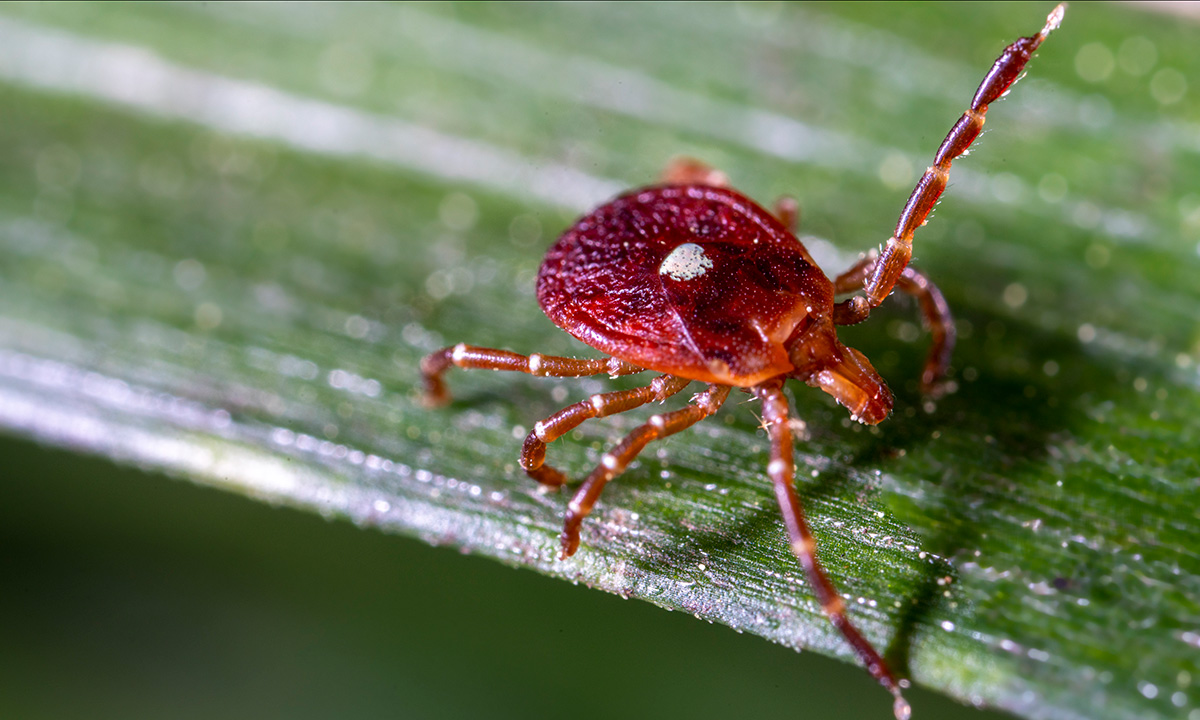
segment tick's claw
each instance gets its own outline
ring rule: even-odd
[[[559,556],[559,560],[565,560],[573,556],[579,547],[580,541],[578,535],[569,534],[564,532],[561,541],[561,546]]]
[[[944,378],[940,378],[933,380],[922,378],[919,384],[919,391],[925,396],[930,399],[936,400],[953,393],[957,389],[957,385],[954,381]]]
[[[427,408],[438,408],[449,404],[451,397],[449,393],[438,382],[438,385],[429,387],[421,394],[420,401],[422,405]]]

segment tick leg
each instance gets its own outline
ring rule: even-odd
[[[726,174],[696,159],[688,157],[677,157],[670,160],[660,177],[662,184],[697,185],[704,185],[716,187],[729,187],[729,180]]]
[[[799,228],[800,210],[799,203],[793,198],[789,196],[782,196],[776,200],[774,207],[776,216],[789,232],[794,236]]]
[[[946,374],[955,343],[956,335],[955,325],[949,306],[940,290],[923,274],[911,267],[906,266],[896,284],[898,289],[918,300],[925,323],[931,334],[931,345],[921,377],[921,388],[923,392],[935,392],[938,383]],[[834,280],[835,294],[849,293],[861,288],[874,271],[877,258],[872,252]],[[859,296],[835,305],[834,322],[840,325],[856,324],[867,318],[871,307]]]
[[[447,403],[450,398],[441,375],[452,366],[467,369],[485,369],[523,372],[537,376],[574,377],[603,374],[614,377],[642,372],[644,369],[614,358],[598,359],[581,359],[537,354],[523,355],[503,350],[472,346],[461,343],[429,354],[420,363],[425,388],[424,401],[427,406],[435,406]]]
[[[557,439],[588,419],[621,413],[654,401],[663,401],[684,389],[692,381],[674,376],[663,375],[658,377],[648,386],[631,390],[611,392],[592,396],[586,400],[574,404],[535,424],[533,431],[527,436],[521,452],[520,463],[528,475],[543,485],[558,487],[568,481],[561,471],[544,464],[547,444]]]
[[[782,390],[782,382],[774,380],[756,386],[751,390],[763,402],[763,416],[770,438],[770,457],[768,471],[789,536],[792,550],[799,561],[824,613],[841,633],[870,672],[894,697],[894,711],[898,720],[907,720],[911,713],[910,707],[901,694],[900,687],[887,664],[870,642],[863,637],[847,617],[844,602],[818,561],[816,543],[805,519],[801,503],[794,489],[793,439],[789,419],[788,402]]]
[[[1018,78],[1032,54],[1052,30],[1058,27],[1065,11],[1065,5],[1059,5],[1050,14],[1043,29],[1034,36],[1021,38],[1007,47],[995,62],[976,91],[969,108],[955,124],[938,149],[932,166],[928,168],[916,185],[901,213],[893,235],[888,241],[864,288],[867,301],[875,308],[890,294],[911,258],[913,236],[917,228],[923,225],[946,186],[952,161],[966,152],[982,130],[989,104],[1003,96]]]
[[[583,482],[569,503],[561,541],[560,559],[566,559],[575,553],[580,543],[580,526],[590,512],[607,483],[622,472],[649,442],[680,432],[717,411],[728,396],[731,387],[720,385],[709,385],[706,390],[694,396],[689,406],[680,410],[651,417],[648,422],[633,430],[619,443],[602,457],[602,461]]]

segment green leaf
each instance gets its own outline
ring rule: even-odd
[[[452,372],[453,406],[427,411],[415,399],[419,357],[452,341],[557,354],[588,353],[540,315],[531,288],[542,250],[578,213],[621,189],[651,182],[669,157],[691,154],[724,169],[740,189],[763,201],[788,192],[803,205],[805,241],[832,274],[887,237],[909,189],[1001,46],[1038,29],[1049,6],[501,5],[28,5],[0,7],[0,423],[7,432],[498,559],[714,621],[785,644],[849,659],[790,556],[764,471],[766,441],[753,410],[735,398],[719,416],[654,448],[610,489],[584,528],[583,550],[567,563],[553,559],[565,498],[539,491],[515,463],[524,432],[561,405],[622,383]],[[814,390],[791,389],[810,437],[798,447],[800,487],[828,569],[861,629],[919,685],[1033,718],[1200,716],[1200,563],[1199,559],[1200,275],[1200,32],[1191,21],[1120,6],[1074,6],[1007,101],[994,105],[976,153],[958,164],[934,220],[916,236],[916,261],[944,290],[961,324],[953,393],[932,404],[915,391],[924,345],[914,308],[898,299],[843,337],[871,358],[898,396],[893,418],[865,429]],[[587,424],[550,449],[551,461],[579,476],[645,414]]]

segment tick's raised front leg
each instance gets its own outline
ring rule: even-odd
[[[896,285],[897,289],[917,299],[926,325],[931,335],[931,345],[921,377],[921,388],[923,392],[935,392],[939,381],[944,377],[948,369],[956,338],[955,325],[949,306],[940,290],[923,274],[911,267],[905,267]],[[834,280],[835,294],[849,293],[860,289],[874,272],[877,256],[872,252]],[[834,323],[841,325],[855,324],[867,318],[871,308],[860,295],[835,305]]]
[[[608,482],[623,472],[649,442],[677,433],[716,412],[727,398],[731,387],[719,385],[709,385],[706,390],[694,396],[689,407],[673,412],[652,416],[648,421],[631,432],[619,443],[602,457],[601,463],[596,467],[579,488],[568,505],[561,542],[560,559],[568,558],[577,551],[580,541],[580,526],[590,512]]]
[[[865,296],[871,307],[877,307],[890,294],[911,258],[913,236],[917,228],[923,225],[946,186],[952,161],[966,152],[982,130],[989,104],[1002,97],[1019,77],[1027,62],[1049,33],[1058,27],[1065,11],[1065,5],[1059,5],[1050,14],[1043,29],[1034,36],[1021,38],[1005,48],[979,86],[968,109],[955,124],[936,152],[933,166],[929,167],[916,185],[902,211],[893,235],[887,242],[879,262],[874,267],[864,286]]]
[[[846,613],[844,602],[818,560],[816,542],[806,521],[801,503],[794,489],[793,439],[790,426],[788,401],[782,390],[782,381],[773,380],[754,387],[753,392],[763,402],[763,416],[770,438],[770,458],[768,472],[789,536],[792,550],[799,561],[824,613],[844,637],[873,676],[894,695],[894,714],[898,720],[909,720],[911,708],[901,695],[900,687],[887,664],[869,641],[863,637],[850,621]]]
[[[574,377],[604,374],[614,377],[642,372],[644,369],[614,358],[596,359],[582,359],[536,354],[522,355],[504,350],[478,347],[460,343],[429,354],[420,363],[425,389],[424,400],[426,405],[433,406],[445,404],[450,398],[441,375],[452,366],[467,369],[486,369],[522,372],[537,376]]]
[[[685,388],[692,381],[674,376],[663,375],[656,378],[649,386],[625,391],[618,391],[594,395],[586,400],[574,404],[535,424],[533,431],[527,436],[521,453],[520,464],[530,477],[547,486],[557,487],[567,482],[567,478],[561,471],[544,464],[547,443],[554,441],[588,419],[607,416],[624,412],[654,401],[662,402]]]

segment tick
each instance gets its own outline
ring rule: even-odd
[[[875,425],[891,414],[893,395],[864,355],[838,341],[836,326],[860,323],[896,289],[915,297],[933,338],[920,385],[931,392],[946,372],[955,338],[953,319],[942,294],[924,275],[909,267],[914,233],[925,221],[945,188],[952,161],[964,153],[980,133],[989,104],[1006,94],[1044,38],[1061,23],[1065,7],[1057,6],[1040,32],[1008,45],[982,81],[967,110],[953,126],[911,194],[886,245],[830,281],[796,237],[797,210],[793,202],[780,200],[773,214],[728,186],[724,175],[694,160],[675,161],[664,173],[663,183],[620,196],[581,218],[548,250],[537,278],[537,297],[552,322],[608,357],[584,359],[512,352],[460,344],[429,354],[421,363],[427,402],[440,405],[450,399],[441,376],[451,367],[517,371],[539,376],[572,377],[606,374],[613,377],[649,371],[661,373],[646,387],[593,395],[536,423],[524,443],[519,462],[527,474],[544,486],[560,487],[569,481],[562,472],[545,463],[546,446],[588,419],[613,415],[674,396],[695,380],[707,385],[684,408],[653,415],[607,452],[575,492],[566,510],[560,557],[566,559],[578,550],[581,526],[608,482],[621,473],[649,442],[677,433],[715,413],[736,387],[759,398],[770,447],[767,470],[795,554],[825,613],[874,677],[893,694],[895,717],[904,720],[912,713],[888,664],[848,618],[844,602],[818,561],[816,544],[794,489],[793,440],[783,383],[794,378],[831,394],[859,422]],[[835,297],[859,292],[840,302]]]

